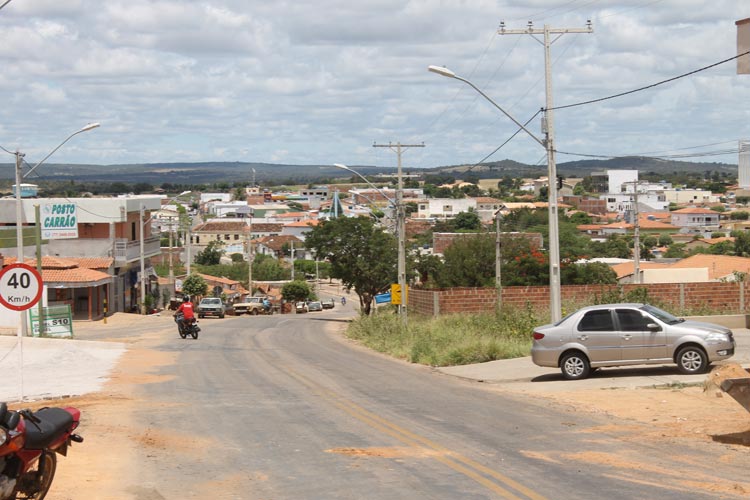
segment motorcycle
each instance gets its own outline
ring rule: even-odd
[[[30,410],[9,411],[5,402],[0,404],[0,500],[29,499],[42,500],[50,488],[55,474],[57,463],[57,453],[66,456],[68,448],[72,442],[82,443],[84,438],[73,432],[80,424],[80,410],[72,407],[60,408],[47,407],[34,412]]]
[[[189,335],[191,335],[193,339],[197,339],[200,331],[200,327],[198,327],[196,318],[194,317],[187,320],[184,319],[184,315],[182,313],[178,313],[173,317],[178,326],[178,332],[181,338],[185,339]]]

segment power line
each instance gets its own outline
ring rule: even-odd
[[[610,96],[572,104],[554,107],[550,108],[550,110],[558,110],[600,102],[631,94],[656,87],[706,70],[734,60],[745,55],[750,54],[750,50],[732,57],[687,73],[643,87],[620,93]]]

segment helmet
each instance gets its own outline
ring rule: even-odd
[[[190,297],[188,296],[184,296],[183,298],[183,302],[188,302],[190,301]]]

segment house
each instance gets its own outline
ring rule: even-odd
[[[104,288],[106,292],[97,291],[102,282],[98,279],[91,292],[99,295],[92,295],[92,314],[102,309],[106,298],[109,312],[128,311],[136,307],[140,300],[140,261],[143,256],[149,287],[154,274],[151,269],[150,258],[161,254],[159,235],[153,235],[150,221],[153,213],[161,208],[164,196],[157,195],[87,198],[39,198],[22,200],[22,221],[24,225],[24,255],[31,255],[34,251],[34,205],[39,204],[42,208],[62,204],[75,206],[75,238],[42,240],[42,256],[79,259],[84,258],[112,258],[112,264],[103,271],[109,273],[110,280]],[[14,199],[0,199],[0,230],[12,234],[0,247],[5,255],[17,255],[15,232],[16,215]],[[81,301],[79,292],[86,293],[87,287],[76,291],[76,303]],[[75,281],[62,281],[60,286],[65,287]]]
[[[417,218],[447,219],[455,217],[458,213],[466,212],[477,209],[477,203],[476,199],[472,198],[455,199],[449,198],[439,198],[437,199],[420,199],[417,203],[418,207]]]
[[[284,254],[289,251],[294,248],[294,259],[315,260],[309,251],[305,248],[303,240],[293,235],[278,235],[276,236],[269,236],[260,238],[253,241],[254,251],[257,254],[268,255],[280,260],[288,259],[291,263],[291,259]]]
[[[663,263],[651,261],[640,261],[641,283],[672,283],[714,281],[734,281],[743,275],[750,275],[750,258],[723,255],[697,254],[673,263]],[[633,283],[634,262],[628,262],[611,266],[617,275],[619,283]]]
[[[98,320],[104,316],[104,309],[109,290],[114,278],[112,272],[114,260],[110,257],[96,258],[64,258],[43,256],[41,273],[45,291],[43,302],[47,306],[69,305],[74,320]],[[27,265],[37,268],[37,259],[24,259]],[[4,260],[4,265],[14,264],[18,260],[14,257],[9,257]]]
[[[709,209],[697,207],[689,207],[671,212],[671,224],[682,229],[683,232],[709,232],[718,230],[720,227],[719,223],[720,217],[719,213]]]
[[[301,220],[284,224],[281,234],[283,236],[294,236],[303,241],[305,240],[305,235],[311,231],[313,227],[315,227],[321,222],[317,219],[309,219],[305,220]]]

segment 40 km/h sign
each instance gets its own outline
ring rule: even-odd
[[[0,272],[0,304],[10,309],[18,311],[29,309],[39,302],[43,291],[42,277],[36,269],[25,264],[17,263],[4,267]]]

